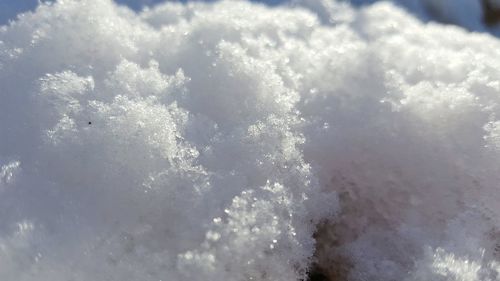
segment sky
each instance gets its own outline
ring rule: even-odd
[[[463,0],[452,1],[448,0],[437,1],[429,0],[394,0],[393,2],[403,7],[408,11],[424,21],[437,19],[438,21],[456,24],[471,30],[478,31],[485,31],[477,19],[477,14],[481,9],[479,1]],[[10,20],[15,19],[16,15],[22,12],[34,9],[39,1],[49,1],[47,0],[0,0],[0,25],[5,24]],[[175,1],[186,2],[190,0],[114,0],[117,2],[128,6],[138,12],[142,7],[168,1]],[[281,3],[287,2],[287,0],[249,0],[252,2],[258,2],[270,5],[277,5]],[[356,6],[373,3],[379,0],[345,0]],[[428,15],[422,12],[422,3],[426,2],[429,9],[433,11]],[[214,0],[195,0],[198,1],[216,1]]]
[[[38,1],[47,1],[45,0],[0,0],[0,24],[6,24],[10,20],[15,19],[16,15],[20,13],[25,11],[32,10],[37,6]],[[135,10],[140,10],[143,6],[152,5],[170,0],[114,0],[119,3],[124,4]],[[270,5],[277,5],[285,2],[288,0],[251,0],[249,1],[264,3]],[[370,3],[377,1],[378,0],[350,0],[351,3],[355,5]],[[411,4],[407,3],[413,3],[413,1],[403,0],[399,1],[402,6],[406,7]],[[187,0],[172,0],[174,1],[187,2]],[[207,1],[214,1],[212,0],[204,0]]]
[[[0,0],[0,24],[6,24],[10,20],[15,18],[17,14],[25,11],[32,10],[37,6],[38,0]],[[128,6],[135,10],[139,10],[145,5],[152,5],[156,3],[164,2],[164,0],[116,0],[116,2],[127,5]],[[253,0],[253,2],[259,2],[266,3],[271,5],[275,5],[285,1],[281,0]],[[181,2],[186,2],[185,0],[181,0]]]

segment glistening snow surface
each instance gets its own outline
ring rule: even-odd
[[[165,4],[137,14],[108,0],[60,0],[54,4],[44,4],[0,30],[0,281],[135,280],[139,281],[304,280],[313,262],[332,280],[402,280],[491,281],[500,279],[500,190],[500,119],[500,41],[488,35],[472,34],[457,27],[424,24],[392,4],[383,2],[357,9],[334,1],[302,1],[295,7],[270,7],[233,0],[214,3]]]

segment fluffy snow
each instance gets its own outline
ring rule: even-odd
[[[487,281],[500,280],[500,119],[500,41],[490,35],[469,33],[461,28],[421,22],[387,1],[359,8],[329,0],[303,0],[292,6],[270,8],[259,4],[237,1],[209,3],[168,3],[137,13],[106,0],[61,0],[40,5],[34,13],[25,13],[0,31],[0,281],[170,280],[237,281],[246,280],[305,280],[314,266],[332,280],[406,280]]]

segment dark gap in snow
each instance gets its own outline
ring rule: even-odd
[[[307,281],[331,281],[326,275],[321,268],[315,265],[312,268],[308,273],[308,277]]]
[[[337,223],[326,221],[318,225],[316,232],[312,235],[316,242],[315,252],[313,256],[314,261],[310,268],[307,281],[346,281],[352,268],[351,260],[337,251],[341,245],[340,244],[338,230],[343,227]]]

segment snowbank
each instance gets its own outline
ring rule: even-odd
[[[54,4],[43,4],[33,13],[26,14],[0,30],[0,280],[38,281],[93,280],[304,280],[313,265],[334,280],[498,280],[500,248],[499,196],[500,108],[500,42],[491,36],[468,33],[460,28],[421,23],[390,3],[380,3],[358,9],[332,1],[302,1],[294,8],[266,6],[236,1],[212,3],[167,4],[136,14],[107,0],[61,0]]]

